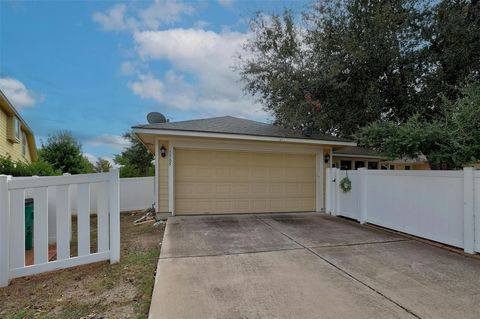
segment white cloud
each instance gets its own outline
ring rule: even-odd
[[[43,101],[43,96],[37,96],[23,84],[23,83],[16,79],[8,77],[0,78],[0,88],[13,105],[17,108],[22,109],[20,108],[30,107],[34,106],[38,101]]]
[[[158,29],[160,25],[170,23],[176,22],[180,20],[182,15],[192,14],[194,10],[191,6],[179,1],[171,0],[156,0],[153,4],[139,13],[141,24],[144,28],[151,29]]]
[[[120,67],[120,73],[123,75],[131,75],[135,73],[135,67],[133,63],[128,61],[124,62],[123,62]]]
[[[122,150],[130,145],[129,141],[123,137],[119,135],[105,134],[98,136],[88,140],[84,143],[86,144],[93,147],[107,147],[115,149],[120,151]]]
[[[151,98],[161,102],[164,100],[164,84],[160,81],[150,74],[145,75],[140,75],[137,81],[132,81],[128,83],[129,88],[136,94],[143,98]]]
[[[135,26],[134,20],[130,19],[126,20],[125,15],[127,8],[125,4],[117,4],[105,13],[99,12],[95,12],[92,17],[94,21],[100,24],[105,31],[122,30],[126,30]]]
[[[151,60],[166,60],[172,63],[178,71],[194,76],[197,81],[195,85],[188,83],[176,73],[168,72],[163,79],[158,79],[150,73],[139,76],[138,80],[129,82],[129,86],[132,91],[143,98],[151,98],[171,108],[200,111],[211,113],[261,117],[265,117],[265,113],[258,104],[254,103],[252,98],[245,96],[238,75],[231,69],[235,62],[234,56],[240,50],[248,35],[244,33],[226,31],[219,33],[197,29],[171,29],[163,31],[146,31],[134,33],[134,39],[139,56],[146,61]],[[171,83],[173,74],[176,78],[177,82]]]
[[[244,94],[239,76],[232,68],[236,61],[235,57],[249,35],[245,33],[226,30],[218,32],[204,30],[208,22],[198,21],[190,28],[174,28],[159,30],[160,26],[179,21],[183,15],[194,13],[193,7],[182,2],[170,0],[158,0],[144,9],[133,12],[133,6],[112,8],[110,12],[93,15],[96,21],[105,24],[107,18],[112,18],[112,23],[106,25],[111,29],[130,29],[135,45],[134,50],[138,56],[138,60],[132,59],[120,65],[119,73],[125,75],[136,75],[136,79],[128,82],[129,89],[135,94],[145,99],[153,99],[160,104],[173,110],[192,111],[206,115],[234,115],[262,119],[268,116],[253,98]],[[163,74],[155,74],[151,60],[160,60],[168,62],[174,70]],[[221,5],[232,5],[231,1],[223,1]]]
[[[224,7],[228,7],[227,8],[232,6],[234,2],[234,0],[217,0],[220,5]]]
[[[176,22],[180,20],[183,15],[192,14],[194,10],[193,7],[180,1],[172,0],[156,0],[149,6],[136,12],[136,16],[133,16],[130,12],[134,10],[130,10],[125,4],[118,4],[113,6],[106,13],[96,11],[92,17],[93,21],[99,23],[105,31],[141,30],[152,29],[156,30],[162,25]]]
[[[205,29],[208,25],[209,27],[210,23],[204,20],[197,20],[194,24],[194,28],[197,29]]]

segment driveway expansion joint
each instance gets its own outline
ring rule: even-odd
[[[383,244],[387,244],[400,242],[413,241],[410,239],[396,239],[396,240],[376,241],[367,242],[355,243],[343,244],[325,245],[313,246],[309,246],[307,247],[313,249],[320,248],[333,248],[340,247],[359,246],[368,245]],[[303,246],[306,247],[308,246]]]
[[[178,259],[186,258],[205,257],[219,257],[223,256],[240,255],[254,254],[263,253],[276,252],[287,251],[298,250],[302,250],[304,249],[303,245],[302,247],[292,248],[276,249],[266,250],[252,251],[242,252],[234,253],[236,252],[230,253],[211,254],[199,255],[195,255],[175,256],[163,257],[159,257],[159,260]]]
[[[347,271],[341,268],[329,260],[322,256],[316,252],[311,248],[305,246],[280,230],[276,228],[267,222],[263,219],[256,217],[261,221],[270,227],[274,230],[280,233],[302,247],[309,252],[322,260],[350,278],[371,290],[382,297],[404,310],[406,312],[418,319],[422,319],[421,317],[411,310],[389,297],[370,285],[364,282]],[[339,247],[337,246],[326,246],[322,248],[331,247]],[[397,240],[400,241],[408,241],[406,240]]]

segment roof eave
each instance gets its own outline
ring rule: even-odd
[[[137,134],[163,135],[170,136],[204,137],[205,138],[222,138],[236,140],[249,140],[254,141],[277,142],[282,142],[297,143],[319,145],[328,145],[351,146],[356,146],[356,142],[322,140],[314,139],[284,137],[264,136],[240,134],[224,133],[204,132],[163,129],[149,129],[137,127],[133,127],[133,131]]]
[[[346,154],[338,153],[334,152],[333,154],[334,158],[335,156],[339,157],[343,157],[360,158],[372,158],[379,159],[386,158],[385,156],[377,155],[371,155],[353,154]]]
[[[33,135],[33,131],[32,130],[20,114],[9,100],[4,93],[0,90],[0,94],[2,98],[6,101],[6,105],[10,108],[10,112],[12,113],[19,119],[26,131]]]

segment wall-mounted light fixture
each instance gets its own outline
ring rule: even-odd
[[[330,159],[330,155],[328,154],[327,153],[324,157],[324,162],[327,163],[328,163]]]
[[[166,157],[166,149],[164,145],[162,145],[160,149],[160,154],[162,158]]]

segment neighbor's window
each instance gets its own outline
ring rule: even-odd
[[[406,167],[405,165],[405,170],[410,170],[411,168],[411,167],[407,165]]]
[[[395,168],[395,166],[394,165],[390,165],[390,170],[394,170]]]
[[[26,156],[27,150],[27,141],[26,134],[24,133],[22,133],[22,153],[25,157]]]
[[[368,165],[368,169],[378,169],[378,162],[370,162],[369,160]]]
[[[343,170],[351,170],[351,161],[347,161],[343,160],[340,163],[340,169]]]
[[[355,161],[355,169],[357,169],[365,167],[365,162],[363,161]]]
[[[14,117],[14,130],[15,138],[16,136],[17,140],[20,140],[20,136],[21,132],[20,127],[20,122],[17,117]]]

